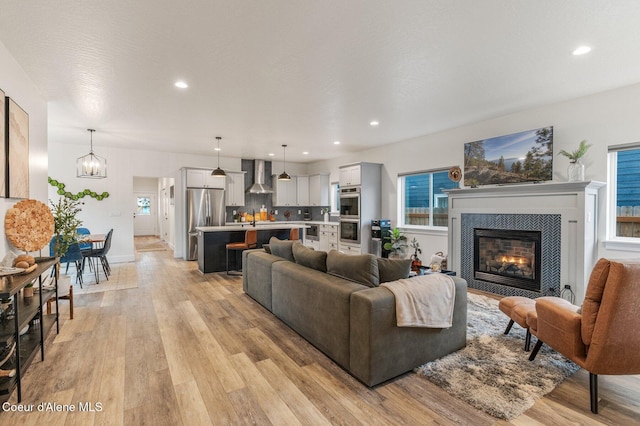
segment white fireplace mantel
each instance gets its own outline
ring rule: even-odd
[[[448,235],[449,263],[448,267],[464,278],[460,273],[461,259],[461,215],[466,213],[479,214],[555,214],[561,216],[561,259],[560,290],[566,285],[570,285],[575,294],[575,304],[581,304],[584,298],[584,292],[591,270],[597,259],[597,229],[598,197],[599,189],[605,186],[604,182],[587,181],[581,182],[547,183],[456,189],[448,191],[449,205],[449,231]]]

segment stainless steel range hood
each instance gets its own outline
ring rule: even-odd
[[[273,193],[273,190],[269,186],[265,184],[265,160],[254,160],[254,184],[245,192],[256,194],[266,194]]]

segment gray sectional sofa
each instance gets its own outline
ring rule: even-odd
[[[273,255],[262,249],[248,250],[243,253],[243,288],[246,293],[338,364],[368,386],[376,385],[464,347],[466,343],[467,301],[467,286],[465,280],[454,277],[456,294],[452,327],[447,329],[423,328],[401,328],[396,326],[395,299],[390,290],[378,286],[380,276],[394,276],[393,268],[399,269],[387,261],[379,261],[372,255],[352,256],[336,252],[314,252],[298,243],[289,243],[289,249],[281,250],[282,244],[278,242],[279,251],[275,252],[271,241]],[[384,264],[384,272],[378,269]]]

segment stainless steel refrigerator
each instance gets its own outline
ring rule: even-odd
[[[186,198],[187,204],[187,211],[186,215],[187,221],[187,260],[197,260],[198,253],[197,234],[196,227],[207,226],[223,226],[225,222],[226,211],[225,204],[224,189],[192,188],[187,188],[187,194]]]

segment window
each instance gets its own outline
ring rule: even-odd
[[[330,212],[338,214],[340,207],[340,190],[338,181],[330,184]]]
[[[137,213],[135,214],[142,215],[150,215],[150,207],[151,201],[149,197],[147,196],[138,196],[137,199]]]
[[[444,190],[458,188],[458,183],[451,181],[448,177],[448,169],[423,172],[403,175],[399,177],[400,210],[399,221],[402,226],[435,227],[448,227],[448,197]]]
[[[609,217],[614,220],[609,220],[609,236],[624,239],[629,238],[640,239],[640,170],[638,166],[640,162],[640,144],[613,146],[609,148],[609,177],[611,184],[610,188],[615,188],[615,192],[610,190]]]

